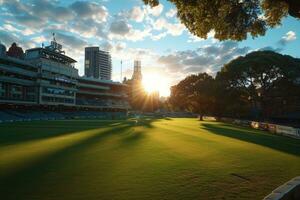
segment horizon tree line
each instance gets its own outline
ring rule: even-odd
[[[201,73],[190,75],[175,85],[171,87],[171,94],[167,103],[172,110],[189,111],[199,114],[201,121],[204,115],[212,115],[218,117],[229,117],[253,119],[267,120],[277,118],[292,118],[300,116],[300,59],[270,51],[256,51],[232,60],[221,68],[214,77],[206,73]]]

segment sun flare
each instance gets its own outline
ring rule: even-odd
[[[143,76],[143,86],[146,92],[151,93],[158,91],[161,97],[162,96],[169,96],[170,94],[170,86],[169,82],[167,78],[162,76],[158,74],[146,74],[144,75]]]

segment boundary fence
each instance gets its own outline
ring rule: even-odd
[[[256,129],[267,131],[273,134],[283,135],[285,136],[292,137],[298,139],[300,139],[300,130],[299,128],[295,128],[290,126],[286,126],[270,123],[256,121],[244,120],[230,118],[226,118],[222,117],[223,118],[218,118],[218,121],[220,121],[235,124],[243,126],[247,126]]]

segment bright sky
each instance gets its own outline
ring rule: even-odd
[[[222,65],[233,58],[251,51],[261,49],[272,49],[284,54],[300,57],[300,22],[293,18],[285,18],[281,26],[267,32],[265,36],[253,39],[251,38],[239,43],[231,41],[220,42],[212,38],[212,33],[207,40],[194,37],[186,29],[176,18],[176,10],[173,5],[165,0],[161,0],[161,5],[153,9],[143,4],[142,0],[114,0],[92,1],[57,0],[53,1],[47,0],[0,0],[0,41],[9,47],[14,40],[24,49],[39,46],[43,43],[47,45],[51,39],[51,34],[55,31],[57,41],[62,44],[67,54],[78,61],[76,66],[79,70],[80,75],[83,75],[84,46],[96,45],[111,52],[113,61],[113,80],[120,81],[121,77],[120,61],[123,60],[123,75],[130,79],[132,72],[134,59],[140,59],[142,63],[142,69],[143,75],[151,85],[157,85],[159,91],[162,96],[169,96],[169,86],[173,85],[190,73],[207,72],[213,75]]]

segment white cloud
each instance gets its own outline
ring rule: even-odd
[[[22,34],[26,36],[33,35],[34,33],[31,29],[27,28],[25,28],[22,32]]]
[[[191,43],[193,43],[203,41],[206,39],[202,38],[201,38],[197,36],[192,34],[193,33],[188,32],[189,38],[188,42]],[[207,35],[207,39],[212,39],[213,44],[214,43],[218,41],[218,40],[214,38],[215,32],[213,29],[212,31],[210,31]]]
[[[15,27],[10,24],[5,24],[4,23],[3,28],[9,31],[15,32],[19,32],[20,30],[15,28]]]
[[[31,39],[31,40],[35,42],[36,43],[40,44],[45,42],[48,40],[43,36],[38,36]]]
[[[172,23],[168,22],[165,18],[158,18],[153,24],[153,28],[156,30],[167,30],[167,33],[174,36],[178,36],[182,34],[185,29],[185,26],[183,24],[179,23]]]
[[[284,46],[288,43],[297,39],[296,34],[294,31],[290,31],[286,33],[281,39],[280,41],[279,39],[279,44],[283,45]]]
[[[159,57],[158,62],[164,65],[168,70],[170,74],[180,72],[186,75],[191,73],[208,72],[214,74],[226,63],[238,56],[246,54],[250,51],[250,47],[239,47],[237,42],[231,42],[226,42],[204,46],[199,48],[195,50],[177,51],[164,56]]]
[[[23,30],[16,28],[17,27],[10,24],[4,24],[2,28],[7,31],[20,33],[21,34],[25,36],[28,36],[34,34],[34,32],[28,28],[24,28]]]
[[[170,18],[174,17],[177,13],[177,10],[174,8],[170,9],[166,14],[166,17]]]
[[[160,5],[153,7],[149,7],[148,5],[147,9],[148,13],[156,17],[157,17],[163,12],[164,6],[162,4],[158,4]]]
[[[128,34],[127,34],[125,38],[128,40],[133,41],[140,41],[149,36],[151,36],[151,29],[149,28],[147,28],[143,30],[133,29],[132,28]]]
[[[131,10],[130,9],[129,16],[129,17],[137,22],[142,22],[144,18],[145,14],[144,11],[145,10],[141,8],[137,6],[135,7]]]
[[[154,40],[160,40],[160,39],[165,37],[167,34],[167,32],[164,32],[156,35],[152,35],[152,37],[150,37]]]
[[[291,41],[296,40],[296,33],[292,31],[290,31],[286,33],[286,35],[281,38],[287,41]]]
[[[137,41],[141,41],[143,40],[147,37],[151,37],[152,36],[150,28],[146,28],[142,30],[132,28],[131,24],[130,26],[129,24],[128,31],[123,33],[123,34],[112,32],[108,35],[108,37],[111,41],[113,39],[122,40]]]

